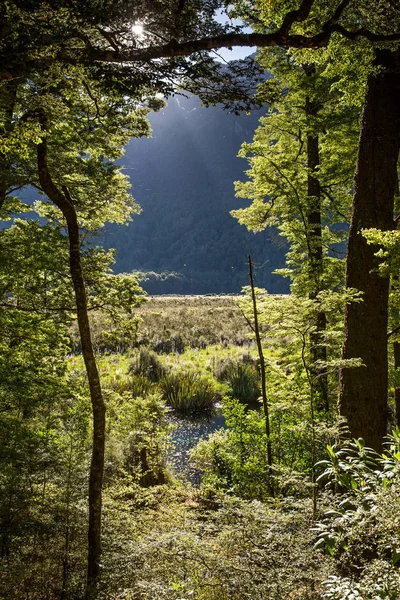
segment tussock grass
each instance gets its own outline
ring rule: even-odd
[[[143,373],[139,373],[130,377],[130,390],[134,399],[139,397],[144,398],[149,394],[156,390],[156,384],[147,378],[147,376]]]
[[[166,374],[160,381],[159,386],[164,400],[167,404],[178,412],[183,413],[194,413],[211,411],[216,400],[217,395],[212,381],[193,372],[181,371],[177,371]]]
[[[155,352],[145,347],[141,347],[140,349],[135,351],[128,371],[133,375],[144,375],[149,380],[153,382],[158,382],[165,374],[166,370],[158,356]]]
[[[243,402],[251,403],[256,401],[260,395],[260,380],[257,368],[257,361],[251,355],[247,354],[233,358],[229,357],[225,357],[216,362],[214,366],[213,373],[218,381],[229,384],[230,389],[229,395]]]

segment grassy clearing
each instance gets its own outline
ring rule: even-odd
[[[139,308],[137,314],[141,320],[138,336],[138,343],[157,348],[161,351],[164,343],[167,353],[174,341],[181,340],[183,347],[202,348],[215,344],[243,346],[249,344],[251,340],[249,329],[240,311],[235,303],[236,299],[234,296],[159,296],[150,298],[148,302]]]
[[[236,303],[237,296],[158,296],[149,298],[148,302],[138,308],[137,313],[140,323],[138,331],[129,350],[124,353],[103,352],[98,355],[98,363],[104,390],[120,393],[129,392],[136,398],[158,390],[162,393],[165,401],[178,410],[191,412],[208,407],[213,403],[212,398],[227,395],[251,402],[259,397],[259,381],[257,365],[257,353],[250,329]],[[95,325],[95,336],[100,335],[102,315],[98,313],[91,316]],[[83,372],[83,363],[81,357],[72,357],[71,368]],[[266,350],[266,355],[273,358],[273,350]]]
[[[124,339],[113,340],[113,327],[108,317],[100,311],[92,312],[90,316],[94,346],[99,353],[128,352],[137,346],[146,346],[160,353],[182,353],[186,347],[201,348],[216,344],[242,346],[246,346],[251,343],[251,334],[247,324],[236,304],[237,296],[154,296],[136,309],[129,332],[124,333]],[[81,349],[76,322],[70,332],[74,352],[79,353]]]

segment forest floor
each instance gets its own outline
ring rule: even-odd
[[[106,589],[122,591],[114,598],[190,600],[262,600],[268,598],[308,599],[320,597],[322,581],[327,578],[326,559],[313,553],[312,504],[307,486],[299,486],[295,496],[277,499],[264,497],[261,503],[254,491],[241,497],[226,485],[208,481],[194,487],[185,477],[180,457],[180,472],[167,474],[168,485],[158,485],[142,488],[132,476],[121,477],[118,487],[112,484],[105,489],[105,529],[104,568]],[[232,394],[231,383],[218,380],[218,374],[227,363],[256,365],[258,357],[253,333],[234,296],[153,296],[137,310],[140,321],[137,342],[139,347],[127,353],[104,355],[99,362],[105,390],[122,396],[134,388],[134,394],[142,393],[141,375],[132,373],[132,361],[137,361],[140,347],[145,347],[156,353],[163,368],[177,375],[191,373],[210,382],[220,398]],[[108,410],[110,420],[115,420],[118,411],[125,412],[128,405],[114,397]],[[189,452],[185,450],[186,472],[189,468]],[[244,478],[254,479],[254,475],[242,473]],[[216,441],[225,435],[216,431]],[[266,354],[271,357],[274,353],[266,348]],[[122,563],[126,565],[123,571],[118,566]],[[260,434],[255,432],[254,444]],[[200,456],[199,462],[209,459]],[[266,476],[260,472],[255,478]],[[116,459],[109,456],[109,463]],[[110,445],[116,447],[117,440]]]
[[[400,456],[396,443],[385,467],[390,474],[383,486],[377,472],[370,470],[369,457],[362,446],[350,459],[332,450],[339,428],[333,417],[310,412],[310,389],[291,316],[298,317],[296,301],[268,301],[260,312],[268,379],[267,384],[271,435],[267,436],[260,395],[259,358],[251,326],[251,302],[239,308],[235,296],[155,296],[135,310],[133,333],[120,347],[104,347],[104,313],[91,315],[106,411],[106,450],[103,494],[102,565],[101,600],[313,600],[376,599],[397,600],[400,596],[398,565],[400,497],[398,479]],[[23,536],[15,538],[15,554],[7,559],[7,569],[0,572],[0,598],[22,600],[82,599],[84,594],[87,544],[87,493],[92,431],[90,399],[76,332],[71,331],[74,353],[68,355],[65,385],[57,402],[50,396],[37,427],[42,446],[36,484],[28,472],[32,503],[21,506]],[[312,482],[313,466],[317,461],[317,477],[327,468],[341,482],[343,494],[333,494],[323,478],[317,486]],[[268,465],[268,441],[273,447],[273,466]],[[61,572],[65,593],[59,594]],[[196,481],[186,475],[196,471]],[[327,462],[327,444],[332,452]]]

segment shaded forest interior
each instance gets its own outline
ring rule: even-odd
[[[0,4],[0,597],[5,600],[346,600],[400,599],[400,307],[399,282],[400,8],[393,0],[289,0],[283,3],[186,0],[100,2],[73,0],[14,2]],[[245,59],[221,63],[221,48],[258,48]],[[146,295],[142,287],[154,292],[241,292],[234,295]],[[132,217],[136,241],[119,234]],[[139,198],[152,216],[150,222],[141,221]],[[224,185],[229,178],[237,198]]]

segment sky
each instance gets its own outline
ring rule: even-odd
[[[221,62],[242,59],[256,51],[256,47],[234,47],[230,50],[225,48],[221,49],[216,52],[216,58],[220,57]],[[231,21],[227,19],[226,13],[222,10],[218,16],[217,14],[217,20],[224,24]],[[235,19],[233,22],[234,25],[239,25],[243,23],[239,20]],[[244,30],[245,33],[250,33],[253,31],[247,26]]]
[[[225,48],[221,49],[216,52],[216,59],[222,62],[241,59],[255,52],[257,47],[235,47],[230,50]]]

